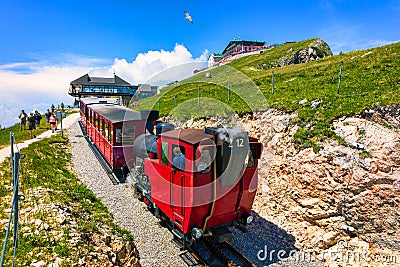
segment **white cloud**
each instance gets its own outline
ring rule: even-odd
[[[202,55],[197,58],[193,57],[186,47],[177,43],[172,51],[150,51],[138,54],[134,61],[129,62],[125,59],[114,59],[113,63],[108,66],[104,64],[109,61],[102,59],[97,59],[79,55],[65,54],[60,54],[58,58],[54,55],[49,55],[48,59],[43,55],[35,57],[40,61],[30,62],[19,62],[2,65],[0,65],[0,112],[6,116],[0,116],[0,124],[8,126],[12,123],[17,122],[16,117],[21,109],[32,110],[37,107],[41,111],[43,111],[52,104],[56,105],[62,102],[66,104],[73,104],[73,98],[68,95],[69,83],[87,73],[92,76],[112,77],[114,70],[118,76],[133,84],[146,83],[152,76],[151,83],[161,85],[170,81],[183,79],[191,75],[194,69],[204,66],[208,51],[205,51]],[[164,75],[154,75],[171,68],[175,71],[169,71],[167,77]],[[185,68],[172,68],[173,66],[191,63]],[[9,118],[10,114],[16,114],[13,118]]]
[[[193,58],[192,54],[188,51],[186,47],[177,43],[172,51],[167,51],[163,50],[159,51],[149,51],[145,53],[139,53],[133,62],[129,62],[125,59],[115,59],[113,65],[109,67],[93,69],[90,75],[97,76],[110,76],[115,71],[116,74],[131,83],[134,84],[144,83],[148,81],[150,77],[157,76],[157,74],[176,66],[190,63],[187,67],[184,72],[180,71],[174,75],[174,73],[169,72],[171,76],[169,81],[182,79],[191,75],[196,68],[204,67],[208,52],[206,49],[198,58]],[[151,82],[155,84],[163,85],[165,78],[157,79],[152,78]]]

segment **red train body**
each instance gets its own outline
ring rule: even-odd
[[[149,112],[138,112],[111,104],[102,104],[92,101],[81,101],[81,120],[87,134],[107,161],[115,170],[123,168],[129,169],[127,181],[131,183],[140,199],[144,201],[155,216],[167,223],[176,237],[175,241],[184,247],[192,244],[195,240],[204,236],[212,236],[222,241],[230,237],[227,227],[232,226],[242,227],[252,221],[251,209],[257,189],[258,163],[261,153],[262,147],[258,140],[247,136],[247,133],[236,128],[217,128],[172,130],[171,124],[157,124],[157,135],[152,134],[154,118],[148,119]],[[118,138],[119,133],[123,133],[122,140]]]
[[[114,99],[103,100],[95,98],[90,98],[81,101],[80,111],[82,124],[88,136],[107,161],[114,171],[120,170],[130,164],[134,164],[135,156],[133,152],[133,143],[136,137],[144,133],[146,120],[145,117],[143,120],[141,113],[114,104]]]

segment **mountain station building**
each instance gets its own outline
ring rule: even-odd
[[[231,40],[225,48],[221,54],[215,53],[217,54],[210,54],[208,61],[208,67],[218,66],[219,64],[229,62],[239,55],[243,54],[246,55],[253,52],[259,51],[266,48],[265,42],[260,41],[242,40]]]
[[[128,104],[131,100],[136,101],[149,97],[158,93],[158,86],[154,86],[147,84],[132,85],[118,76],[114,74],[114,77],[110,78],[98,77],[90,77],[87,73],[81,77],[71,82],[68,94],[76,98],[91,97],[91,96],[102,97],[119,97],[123,103]]]

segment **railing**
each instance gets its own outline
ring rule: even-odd
[[[18,228],[19,214],[18,201],[20,200],[19,191],[19,184],[18,177],[20,169],[20,162],[24,157],[24,155],[20,153],[19,149],[15,141],[14,135],[11,131],[10,134],[11,159],[12,165],[12,173],[14,190],[14,194],[12,200],[12,206],[9,217],[8,224],[1,257],[0,266],[1,267],[3,266],[6,249],[12,221],[13,219],[13,247],[12,266],[14,266],[14,262],[16,251],[18,244]],[[14,152],[14,146],[15,146],[18,151]]]

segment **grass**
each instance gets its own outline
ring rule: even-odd
[[[0,149],[2,148],[10,145],[10,132],[14,132],[14,137],[17,142],[23,142],[23,141],[31,139],[30,136],[30,131],[28,130],[20,130],[20,125],[18,124],[14,124],[16,125],[6,128],[0,129]],[[44,114],[42,114],[42,118],[39,129],[36,129],[36,136],[37,136],[46,131],[46,122]],[[71,110],[66,112],[68,117],[71,114],[78,112],[74,110]],[[28,129],[28,127],[25,128]]]
[[[163,88],[159,95],[143,100],[139,108],[144,109],[153,108],[158,109],[158,100],[160,104],[160,115],[167,115],[172,113],[177,106],[185,105],[180,108],[187,111],[183,118],[195,118],[214,111],[213,105],[201,99],[196,109],[198,87],[202,97],[213,98],[222,106],[228,106],[215,111],[215,116],[222,115],[228,109],[240,114],[268,108],[283,109],[289,112],[297,112],[298,118],[293,122],[303,127],[307,125],[313,126],[310,130],[299,129],[298,138],[301,146],[313,146],[321,139],[331,137],[333,134],[330,128],[332,121],[346,115],[360,114],[365,108],[373,108],[378,102],[382,105],[390,105],[400,102],[400,63],[400,43],[393,44],[376,48],[345,53],[302,64],[292,65],[276,68],[275,64],[279,58],[292,54],[296,51],[309,46],[315,39],[310,39],[273,48],[265,51],[261,54],[244,57],[234,61],[227,65],[208,70],[212,76],[211,80],[206,78],[204,73],[199,73],[175,85]],[[227,91],[228,83],[234,93],[231,102],[227,102]],[[340,92],[338,94],[339,65],[343,62]],[[323,100],[317,108],[312,108],[310,104],[313,100]],[[274,72],[274,92],[272,95],[272,72]],[[298,104],[302,99],[308,99],[305,105]],[[173,100],[175,94],[176,106]],[[204,111],[200,112],[201,107]]]
[[[133,241],[132,234],[118,227],[113,221],[112,216],[98,198],[85,186],[79,181],[72,167],[69,141],[57,134],[56,136],[34,143],[21,151],[25,156],[21,163],[20,182],[20,194],[25,196],[25,200],[20,202],[20,224],[19,243],[16,256],[15,266],[28,266],[35,260],[49,262],[56,257],[60,257],[64,260],[61,266],[70,266],[94,249],[92,237],[97,236],[103,237],[106,230],[124,239]],[[9,158],[0,165],[0,172],[3,177],[0,182],[0,211],[11,208],[12,182]],[[57,212],[53,213],[54,208],[46,208],[38,209],[38,207],[53,207],[54,205],[66,210],[69,215],[64,225],[56,221]],[[10,265],[12,250],[12,238],[10,238],[6,258],[5,267]],[[34,220],[40,220],[50,225],[50,231],[36,225]],[[71,243],[71,233],[79,233],[80,237],[78,243]],[[4,240],[5,235],[4,224],[0,233],[0,240]],[[1,212],[0,219],[4,221],[8,218],[8,214]]]

